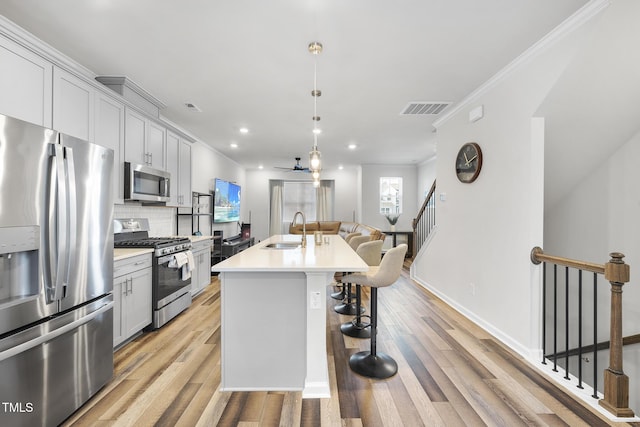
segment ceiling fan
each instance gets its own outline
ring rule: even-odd
[[[309,168],[305,167],[303,167],[300,163],[301,157],[295,157],[296,163],[293,167],[278,167],[276,166],[275,168],[293,172],[302,172],[309,173],[311,172]]]

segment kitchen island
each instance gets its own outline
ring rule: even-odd
[[[326,287],[332,282],[334,273],[344,271],[356,272],[368,270],[368,266],[339,235],[327,235],[328,243],[316,246],[312,235],[307,236],[306,247],[295,246],[301,241],[301,235],[281,235],[274,236],[243,251],[214,266],[213,270],[220,272],[222,315],[221,391],[257,391],[302,390],[304,398],[330,397],[326,344]]]

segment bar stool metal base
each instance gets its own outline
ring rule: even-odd
[[[347,322],[342,324],[340,329],[343,334],[355,338],[370,338],[371,336],[370,324],[356,323],[354,318],[354,321]]]
[[[359,307],[354,303],[344,303],[334,306],[334,311],[335,311],[340,314],[347,315],[356,315],[358,312],[358,307],[359,309],[361,314],[365,311],[364,307],[360,306]]]
[[[375,355],[373,355],[368,351],[362,351],[350,356],[349,363],[351,370],[363,376],[378,379],[385,379],[393,376],[397,373],[398,367],[394,359],[383,353],[379,352]]]
[[[338,300],[342,300],[345,299],[346,295],[346,294],[343,288],[342,290],[339,291],[331,294],[331,298]]]

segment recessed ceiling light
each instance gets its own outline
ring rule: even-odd
[[[262,170],[264,167],[261,163],[258,167],[258,169]]]
[[[233,141],[230,145],[231,148],[237,148],[238,146],[238,144],[234,142]]]
[[[321,129],[315,128],[312,132],[317,135],[321,133],[322,131]]]
[[[357,147],[357,145],[353,143],[351,144],[349,144],[348,147],[350,150],[355,150]]]
[[[249,131],[249,129],[245,127],[243,127],[239,129],[239,132],[242,134],[247,134]]]
[[[339,165],[338,168],[339,170],[343,170],[344,169],[343,165]]]

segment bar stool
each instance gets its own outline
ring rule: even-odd
[[[381,253],[384,240],[374,240],[360,244],[355,252],[370,266],[379,266],[381,259]],[[359,311],[352,321],[341,324],[341,332],[346,335],[356,338],[369,338],[371,335],[371,331],[368,324],[362,323],[362,315]],[[361,306],[361,285],[356,283],[356,306]],[[367,318],[371,316],[363,316]]]
[[[364,308],[352,301],[354,296],[351,292],[351,284],[343,279],[342,282],[343,289],[345,296],[342,303],[335,306],[334,309],[337,313],[345,315],[355,315],[359,313],[364,312]],[[350,239],[349,244],[355,251],[361,244],[371,240],[371,236],[366,235],[364,236],[356,236]]]
[[[334,273],[334,279],[336,282],[336,286],[342,290],[331,294],[331,298],[339,300],[343,300],[346,295],[344,285],[341,284],[341,277],[348,273],[345,272],[341,273]],[[348,244],[353,237],[361,236],[361,232],[353,232],[348,234],[347,234],[344,239]]]
[[[399,278],[404,262],[404,258],[408,248],[406,244],[402,244],[387,251],[378,267],[371,267],[367,274],[357,273],[348,275],[344,278],[345,282],[353,283],[371,287],[370,309],[371,313],[371,332],[370,351],[364,351],[356,353],[350,357],[349,364],[352,371],[364,376],[377,379],[389,378],[397,373],[397,364],[393,358],[381,352],[377,352],[376,336],[377,332],[377,291],[379,287],[385,287],[391,285]]]

